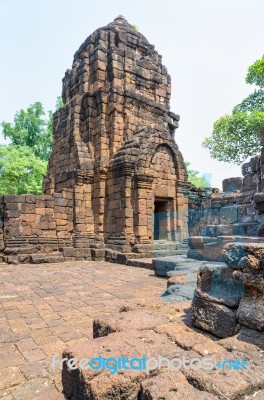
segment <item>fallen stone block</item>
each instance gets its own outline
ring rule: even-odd
[[[219,337],[223,338],[234,335],[237,329],[236,311],[224,305],[210,301],[200,296],[197,290],[192,303],[192,308],[191,306],[193,322],[195,326],[204,330],[210,332]]]
[[[128,359],[137,358],[141,358],[146,355],[149,357],[167,357],[170,359],[181,356],[182,350],[165,335],[161,335],[151,330],[143,331],[137,331],[121,332],[113,333],[105,337],[90,340],[70,347],[63,352],[63,361],[62,380],[63,388],[64,392],[69,399],[87,400],[88,399],[120,400],[127,399],[138,399],[140,388],[140,383],[147,378],[147,374],[145,370],[121,370],[111,375],[109,369],[102,370],[98,368],[95,370],[90,368],[85,369],[78,364],[76,369],[71,369],[65,361],[75,357],[79,361],[84,358],[91,360],[96,358],[99,363],[99,356],[106,359],[115,358],[124,356]],[[108,364],[113,373],[118,368],[117,364],[112,365]]]
[[[211,262],[207,262],[209,263],[204,263],[204,265],[200,267],[197,273],[197,293],[199,293],[199,296],[207,300],[226,305],[230,307],[238,307],[241,297],[245,295],[245,289],[243,283],[237,281],[233,276],[233,269],[228,267],[223,263]]]
[[[238,269],[244,272],[248,272],[257,273],[262,270],[264,270],[264,244],[260,243],[248,243],[239,242],[235,243],[229,243],[224,246],[223,250],[223,254],[224,260],[228,266]]]
[[[256,274],[248,273],[244,273],[240,271],[237,270],[233,272],[233,278],[241,282],[245,287],[245,292],[246,292],[248,296],[257,297],[264,295],[264,274],[262,273]]]
[[[180,347],[185,350],[191,350],[198,344],[209,344],[213,341],[205,335],[197,332],[183,324],[179,323],[177,322],[172,322],[161,325],[156,327],[155,330],[158,333],[167,335],[168,337]]]
[[[158,400],[162,399],[171,400],[188,400],[192,399],[203,400],[216,400],[217,397],[204,391],[200,391],[191,385],[180,371],[167,371],[163,370],[157,375],[149,378],[145,380],[141,383],[141,388],[139,400]]]
[[[243,341],[247,343],[253,344],[259,348],[259,349],[264,350],[264,337],[263,332],[251,329],[244,326],[241,326],[241,328],[238,333],[237,338],[241,341]]]
[[[204,247],[203,255],[205,260],[218,261],[220,262],[223,261],[222,251],[223,247],[223,245],[221,242],[217,241],[217,242],[205,244]]]
[[[182,370],[182,372],[188,380],[194,386],[200,390],[207,391],[222,400],[235,400],[239,398],[250,399],[249,394],[259,390],[264,384],[263,365],[263,361],[260,357],[256,358],[249,358],[247,354],[235,351],[218,354],[218,355],[214,357],[217,363],[213,370],[207,371],[202,369],[198,370],[186,369]],[[236,360],[240,360],[240,365],[239,369],[232,368],[232,363]],[[241,360],[246,361],[245,370],[241,366]],[[226,365],[222,363],[226,360],[230,361]]]
[[[264,301],[263,297],[261,298],[255,298],[257,299],[245,297],[241,301],[237,311],[237,318],[240,323],[252,329],[255,329],[260,331],[264,331]]]

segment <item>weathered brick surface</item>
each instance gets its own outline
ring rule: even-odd
[[[1,356],[0,377],[0,398],[7,398],[23,400],[53,399],[64,398],[57,390],[62,391],[61,380],[61,371],[57,368],[54,372],[51,368],[51,356],[56,353],[61,354],[68,345],[72,345],[93,338],[93,320],[109,313],[115,313],[126,314],[125,310],[134,310],[143,306],[148,308],[148,313],[151,319],[152,309],[158,309],[160,321],[166,312],[175,315],[178,309],[174,304],[167,305],[160,302],[159,298],[164,286],[164,281],[153,276],[149,276],[149,270],[102,262],[83,261],[58,264],[35,265],[25,264],[17,266],[7,265],[0,267],[0,352]]]
[[[196,374],[194,370],[187,377],[189,384],[182,375],[183,370],[177,372],[162,368],[160,376],[156,371],[148,376],[136,372],[135,374],[125,372],[111,377],[106,373],[90,376],[85,373],[68,376],[64,374],[64,388],[70,398],[72,392],[78,393],[79,399],[87,397],[87,387],[97,400],[128,398],[130,394],[140,399],[158,398],[158,388],[162,388],[164,397],[169,400],[175,400],[179,398],[222,399],[231,399],[237,396],[237,382],[239,382],[239,395],[243,396],[260,392],[263,385],[263,335],[261,331],[243,328],[236,337],[220,340],[215,337],[198,332],[183,323],[186,319],[185,311],[190,307],[190,303],[163,303],[160,296],[165,286],[164,280],[156,277],[147,270],[103,262],[82,261],[59,264],[35,265],[23,264],[18,267],[9,265],[3,267],[0,272],[0,345],[1,359],[0,378],[1,384],[0,397],[4,399],[37,400],[63,398],[62,391],[61,372],[59,368],[51,370],[51,356],[56,353],[61,354],[67,348],[66,353],[78,356],[97,356],[101,354],[116,356],[122,354],[133,357],[151,353],[171,358],[184,356],[188,359],[213,356],[215,360],[226,358],[232,360],[239,358],[248,361],[250,370],[246,373],[239,371],[206,371],[202,374]],[[122,332],[112,333],[106,337],[93,339],[93,320],[108,321],[113,326],[118,327]],[[131,325],[119,324],[120,314],[127,315],[127,322],[137,321],[137,327],[145,329],[132,332]],[[172,321],[160,324],[163,319]],[[142,326],[138,326],[141,314]],[[150,320],[143,320],[147,314]],[[115,321],[113,313],[118,317]]]

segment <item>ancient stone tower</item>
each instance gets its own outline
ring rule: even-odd
[[[123,252],[151,252],[154,239],[176,241],[180,241],[187,236],[187,215],[188,201],[181,191],[187,178],[182,156],[174,140],[174,132],[178,125],[179,116],[170,111],[171,81],[166,69],[162,64],[161,57],[143,35],[137,31],[120,15],[112,23],[95,31],[81,46],[75,54],[72,69],[67,71],[63,80],[63,93],[64,107],[55,114],[54,123],[54,142],[45,183],[45,194],[53,194],[66,188],[74,190],[73,221],[73,230],[75,241],[88,244],[96,239],[104,243],[107,248]]]

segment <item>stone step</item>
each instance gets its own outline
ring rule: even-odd
[[[57,252],[58,253],[44,254],[40,253],[32,254],[30,256],[30,262],[34,264],[47,263],[57,263],[64,262],[64,258],[62,254]]]
[[[130,266],[145,268],[150,269],[154,269],[152,261],[154,259],[150,258],[139,258],[137,259],[128,259],[127,261],[127,265]]]
[[[167,250],[165,249],[173,250],[177,250],[181,248],[181,243],[175,242],[162,242],[164,243],[157,242],[159,243],[154,242],[153,249],[154,251],[159,250]]]
[[[186,255],[187,253],[187,249],[169,250],[165,250],[166,249],[162,250],[154,250],[153,253],[154,258],[161,257],[167,257],[179,255]]]
[[[187,249],[188,251],[189,248],[188,243],[183,243],[185,244],[181,244],[180,249]]]
[[[30,254],[35,251],[36,251],[36,248],[31,246],[32,247],[6,247],[4,250],[4,254],[7,255],[25,254]]]
[[[203,262],[192,259],[182,256],[176,256],[172,257],[166,257],[153,259],[153,265],[157,276],[168,276],[169,271],[193,271],[193,272],[197,271]]]
[[[179,301],[179,296],[183,297],[182,301],[192,301],[194,294],[196,286],[196,282],[188,282],[185,284],[175,284],[168,287],[170,288],[165,289],[162,295],[163,298],[166,302],[170,302]]]

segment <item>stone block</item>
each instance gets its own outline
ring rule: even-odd
[[[259,389],[263,387],[264,380],[263,373],[263,362],[260,357],[248,356],[244,353],[232,349],[232,351],[227,351],[217,355],[217,360],[216,367],[211,371],[200,369],[195,370],[191,369],[183,371],[185,376],[189,382],[195,383],[196,387],[203,391],[207,391],[211,394],[213,394],[220,400],[232,400],[241,398],[253,400],[259,391]],[[231,368],[225,364],[223,369],[223,362],[229,359],[231,363],[240,367],[239,369]],[[241,362],[243,359],[247,362],[246,369],[243,369]],[[251,369],[255,373],[250,373]],[[236,363],[239,359],[240,363]]]
[[[78,258],[87,259],[91,259],[91,249],[87,248],[75,248],[74,251],[74,257]]]
[[[200,236],[193,236],[188,238],[188,246],[192,249],[196,249],[196,250],[205,248],[204,247],[204,243],[206,243],[206,237]]]
[[[250,273],[244,273],[240,271],[234,271],[233,274],[234,279],[238,280],[240,282],[245,286],[245,290],[247,294],[255,298],[258,297],[264,296],[264,274],[262,273],[257,274],[259,273],[254,274]]]
[[[233,226],[230,224],[220,224],[215,227],[215,235],[216,237],[221,236],[228,236],[233,235]]]
[[[255,207],[259,212],[259,213],[263,214],[264,212],[264,193],[262,192],[258,192],[260,193],[255,193],[254,196],[254,203]]]
[[[230,224],[235,223],[238,221],[238,210],[237,205],[233,205],[231,206],[223,206],[220,210],[220,217],[222,217],[226,219]]]
[[[3,202],[7,204],[8,203],[14,203],[15,201],[15,196],[11,195],[6,195],[2,198],[4,199]]]
[[[91,255],[92,259],[99,260],[105,259],[104,258],[105,254],[105,250],[103,249],[98,249],[100,248],[96,249],[92,248],[91,251]]]
[[[75,249],[72,247],[63,247],[63,256],[66,257],[74,257],[75,253]]]
[[[217,236],[216,232],[217,226],[215,225],[207,225],[207,227],[206,225],[202,231],[202,236],[211,236],[213,237]]]
[[[212,262],[208,262],[203,264],[199,269],[197,273],[197,292],[199,296],[207,300],[226,305],[230,307],[238,307],[239,303],[241,299],[245,294],[245,289],[243,283],[236,280],[233,276],[234,269],[228,267],[223,263]]]
[[[57,206],[61,207],[65,207],[69,204],[68,203],[67,199],[61,198],[63,197],[59,198],[61,197],[56,197],[54,200],[54,205]]]
[[[192,313],[193,322],[195,326],[211,333],[219,337],[223,338],[227,337],[232,336],[236,333],[237,327],[236,315],[236,311],[224,305],[210,301],[204,298],[199,296],[199,292],[195,294],[191,309]]]
[[[245,326],[251,329],[259,330],[260,331],[264,331],[264,297],[258,298],[252,298],[244,297],[241,301],[237,311],[237,318],[240,323]]]
[[[252,170],[252,166],[250,162],[246,162],[248,163],[244,163],[242,166],[242,172],[243,176],[251,175],[253,171]]]
[[[162,389],[162,399],[175,400],[193,399],[202,400],[217,400],[217,397],[205,391],[198,390],[187,381],[182,372],[178,371],[173,371],[163,370],[155,376],[151,376],[149,377],[141,383],[141,394],[140,399],[149,400],[157,400],[161,398],[161,387]]]
[[[258,233],[259,228],[259,224],[255,222],[247,222],[249,223],[245,223],[246,233],[247,236],[256,236]]]
[[[90,360],[99,355],[107,359],[111,357],[117,358],[125,355],[128,360],[136,356],[140,358],[144,355],[149,354],[153,357],[160,356],[174,358],[180,355],[180,350],[168,337],[159,334],[151,330],[139,331],[131,330],[128,336],[127,331],[113,333],[107,336],[89,340],[80,344],[69,347],[64,351],[63,355],[66,359],[75,358],[79,360],[84,357]],[[72,370],[68,368],[66,363],[63,362],[62,381],[64,392],[68,398],[86,398],[88,393],[91,398],[104,399],[134,399],[138,398],[140,387],[140,383],[147,378],[146,372],[137,370],[131,371],[117,371],[113,377],[108,370],[103,371],[100,369],[96,371],[89,368],[88,370],[77,368],[77,370]]]
[[[232,178],[224,179],[222,183],[224,193],[225,192],[233,192],[238,190],[242,190],[243,186],[243,178],[241,177],[235,177],[237,178]]]
[[[204,245],[203,256],[205,260],[218,261],[223,261],[222,251],[223,247],[223,243],[220,242],[222,241],[216,241],[212,243],[208,243]]]
[[[188,258],[192,258],[198,260],[203,260],[204,258],[204,254],[203,249],[188,249],[187,256]]]
[[[62,255],[56,254],[52,255],[54,254],[31,254],[30,257],[30,262],[34,263],[32,264],[49,263],[60,263],[64,261],[64,259]]]
[[[30,195],[26,195],[26,203],[30,204],[34,204],[36,201],[36,196],[34,195],[28,194]]]
[[[243,191],[243,192],[237,195],[236,199],[236,203],[239,204],[244,204],[251,203],[252,200],[254,195],[254,191]]]
[[[223,254],[224,260],[227,265],[235,269],[238,269],[244,272],[258,273],[264,270],[264,244],[258,243],[248,243],[238,242],[236,243],[229,243],[224,246],[223,250]]]

